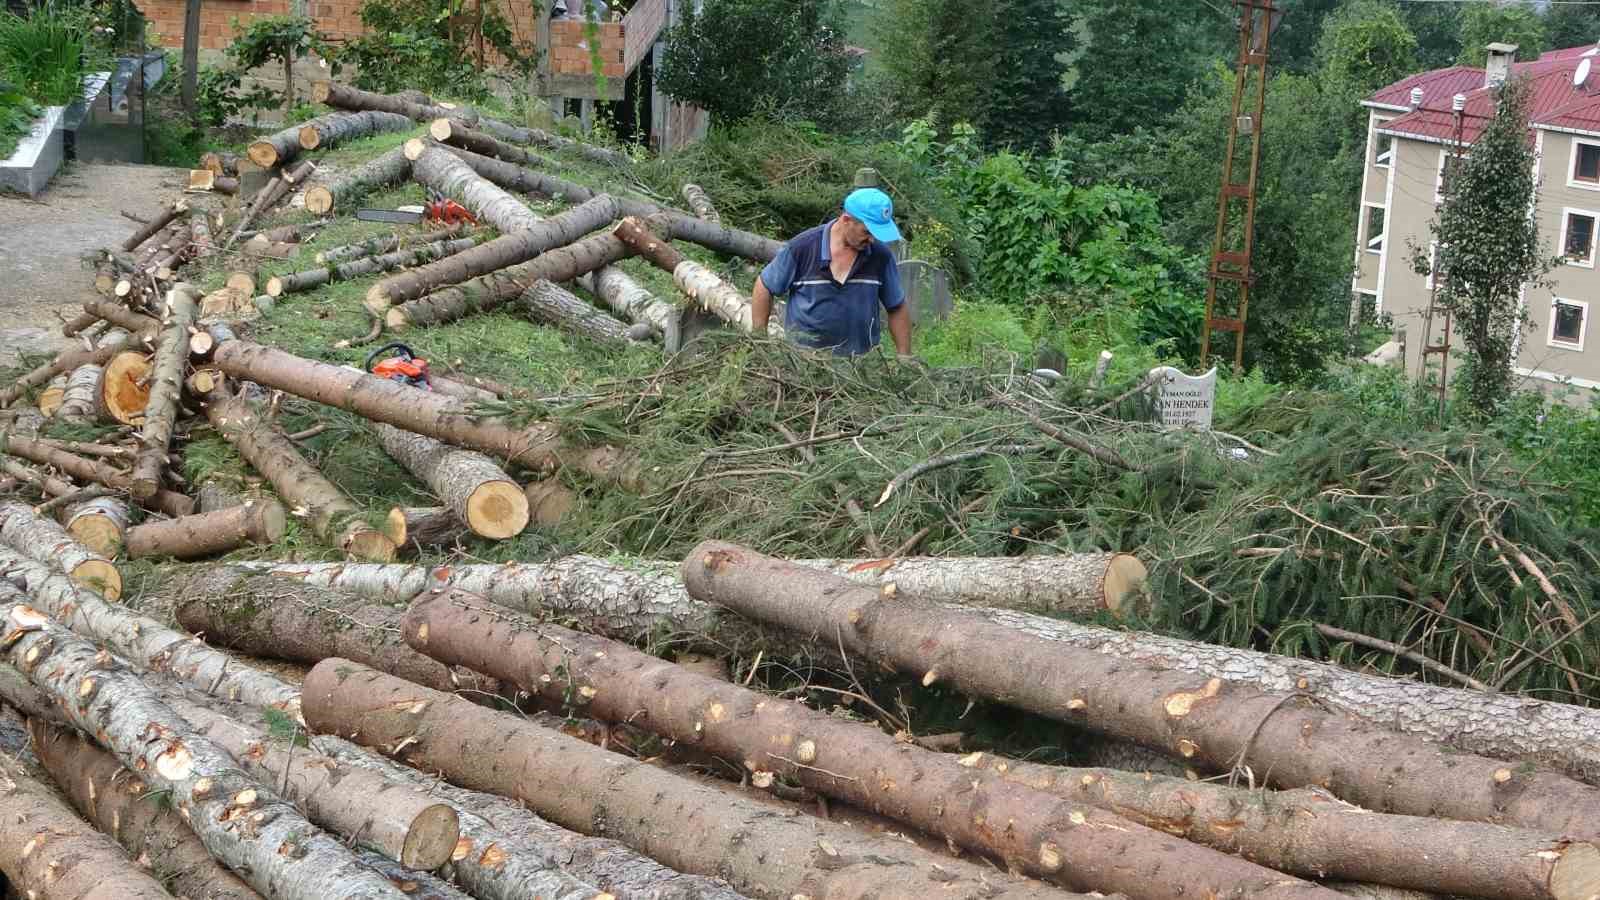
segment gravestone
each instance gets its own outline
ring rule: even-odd
[[[953,310],[954,302],[950,289],[949,277],[942,269],[920,260],[907,260],[897,264],[897,270],[906,299],[910,304],[913,325],[945,319]]]
[[[1215,366],[1202,376],[1190,376],[1173,367],[1163,366],[1151,370],[1150,377],[1159,378],[1154,387],[1154,396],[1157,418],[1160,423],[1168,426],[1206,430],[1211,428],[1214,407],[1217,370]]]

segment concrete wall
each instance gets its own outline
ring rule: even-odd
[[[1587,262],[1571,261],[1552,270],[1547,277],[1551,285],[1527,290],[1524,298],[1532,329],[1523,336],[1518,365],[1526,370],[1556,377],[1568,377],[1578,384],[1600,385],[1600,329],[1595,329],[1593,317],[1600,313],[1600,247],[1595,248]],[[1554,256],[1564,252],[1564,223],[1569,213],[1586,214],[1596,218],[1596,231],[1600,233],[1600,186],[1573,182],[1571,178],[1574,142],[1583,142],[1600,146],[1600,138],[1579,137],[1555,132],[1540,131],[1539,192],[1536,214],[1545,251]],[[1551,340],[1550,322],[1556,298],[1587,308],[1585,333],[1581,345]]]

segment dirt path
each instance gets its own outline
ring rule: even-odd
[[[175,196],[187,182],[184,170],[142,165],[73,164],[59,173],[44,193],[35,201],[0,194],[0,365],[14,365],[18,352],[48,352],[66,343],[59,331],[58,311],[70,316],[94,295],[91,275],[78,260],[82,252],[121,242],[137,227],[118,213],[125,208],[135,211],[155,207],[160,200]]]

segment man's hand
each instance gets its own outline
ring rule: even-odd
[[[772,307],[772,295],[759,275],[756,279],[752,292],[751,311],[751,326],[752,334],[759,336],[766,336]]]

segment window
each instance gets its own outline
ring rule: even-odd
[[[1557,298],[1552,305],[1549,338],[1548,342],[1551,346],[1582,351],[1585,342],[1588,302]]]
[[[1562,255],[1569,264],[1593,267],[1595,262],[1595,245],[1597,214],[1589,211],[1566,209],[1563,214],[1562,243]]]
[[[1386,232],[1386,212],[1383,206],[1366,206],[1365,211],[1365,221],[1366,251],[1373,253],[1382,253]]]
[[[1374,133],[1374,153],[1373,166],[1387,168],[1391,166],[1394,152],[1394,137],[1391,135]]]
[[[1600,185],[1600,144],[1592,144],[1575,141],[1574,160],[1572,174],[1572,180],[1576,182]]]

